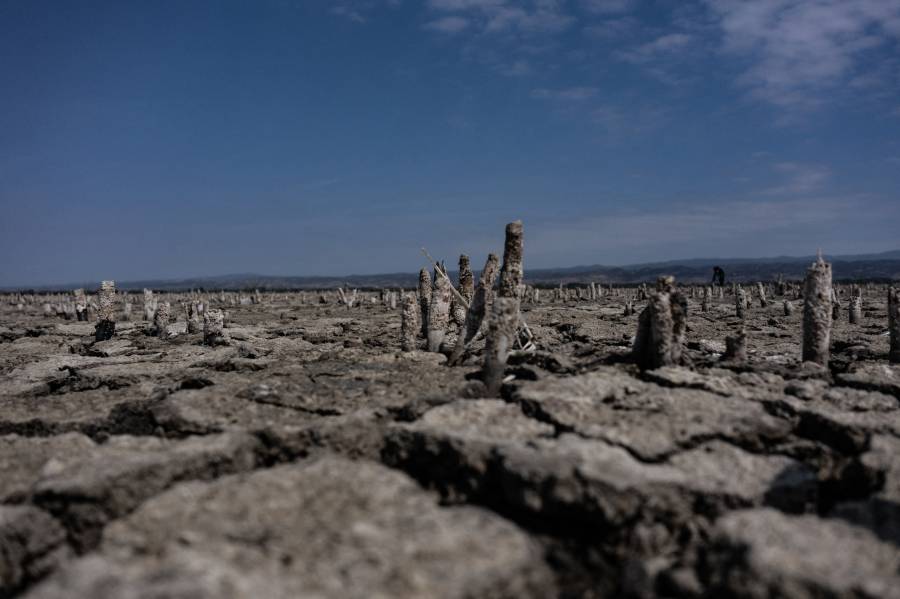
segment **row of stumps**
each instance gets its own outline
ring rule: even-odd
[[[418,348],[419,338],[424,336],[427,350],[433,352],[444,351],[448,356],[448,365],[457,364],[471,344],[483,336],[485,344],[482,378],[488,396],[498,395],[503,382],[508,355],[515,348],[520,328],[525,325],[519,312],[523,287],[523,226],[520,220],[506,225],[503,261],[499,273],[499,284],[495,292],[500,261],[495,254],[489,254],[476,287],[468,256],[462,255],[459,262],[459,289],[454,288],[443,265],[435,264],[434,280],[425,268],[420,271],[418,293],[404,295],[401,324],[401,348],[405,351],[412,351]],[[456,344],[451,348],[445,346],[446,330],[452,318],[458,328]]]
[[[221,310],[205,310],[201,302],[188,302],[186,306],[187,333],[196,333],[203,332],[204,343],[208,345],[220,345],[227,339],[224,330],[225,313]],[[98,319],[95,326],[95,341],[106,341],[112,339],[116,332],[116,315],[117,293],[114,281],[102,281],[98,295]],[[149,313],[152,324],[148,331],[150,335],[163,339],[169,339],[168,325],[172,322],[171,304],[167,302],[153,302],[152,317]],[[145,305],[151,305],[147,298],[152,295],[145,289]]]
[[[639,316],[637,333],[634,340],[632,354],[635,363],[643,370],[683,364],[684,337],[686,329],[687,301],[682,292],[676,289],[673,277],[660,277],[655,291],[649,295],[647,306]],[[840,307],[832,285],[832,266],[820,256],[807,271],[803,286],[803,306],[801,358],[803,362],[811,362],[827,368],[829,362],[833,321],[839,313]],[[888,287],[888,323],[890,346],[888,359],[890,363],[900,363],[900,288]],[[743,327],[736,335],[727,337],[724,359],[739,362],[747,360],[746,344],[747,336]],[[749,302],[743,289],[735,287],[736,316],[743,318]],[[861,320],[861,297],[857,294],[850,298],[849,317],[851,324]],[[757,290],[763,304],[767,301],[761,283]],[[785,301],[785,315],[793,312],[793,304]],[[634,310],[626,303],[626,315]]]

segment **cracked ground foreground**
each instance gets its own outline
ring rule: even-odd
[[[355,307],[301,301],[302,294],[268,294],[260,304],[229,306],[228,345],[207,347],[179,321],[168,341],[146,335],[147,322],[119,320],[112,340],[94,342],[94,324],[45,316],[38,304],[0,305],[0,597],[83,598],[581,597],[900,597],[900,366],[887,363],[886,300],[882,292],[866,294],[860,323],[835,322],[830,369],[800,363],[800,309],[785,317],[779,304],[746,313],[748,361],[723,362],[724,339],[740,326],[731,298],[719,299],[706,314],[691,300],[686,353],[692,366],[640,371],[626,360],[639,316],[624,316],[622,297],[522,305],[539,350],[512,354],[500,398],[483,398],[478,348],[458,366],[449,367],[443,354],[400,350],[400,313],[366,295]]]

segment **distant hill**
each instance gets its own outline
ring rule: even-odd
[[[768,258],[700,258],[612,267],[600,265],[593,265],[543,269],[528,269],[526,260],[525,280],[530,284],[551,285],[596,282],[607,284],[635,284],[654,281],[659,275],[674,275],[679,282],[701,283],[710,281],[713,265],[719,265],[726,271],[726,280],[739,282],[773,280],[780,275],[788,279],[801,279],[815,256],[792,257],[780,256]],[[271,276],[245,273],[228,275],[170,280],[117,281],[117,287],[124,290],[139,290],[145,288],[170,291],[190,289],[225,290],[251,289],[270,290],[329,289],[344,285],[360,288],[379,288],[416,287],[418,277],[416,273],[391,273],[371,275],[324,276]],[[824,256],[833,266],[834,278],[840,280],[900,280],[900,249],[877,254]],[[34,288],[38,290],[64,290],[79,287],[90,289],[98,287],[100,282],[82,282],[63,285],[51,285]]]

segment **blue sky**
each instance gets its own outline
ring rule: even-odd
[[[501,251],[503,225],[519,217],[526,223],[526,267],[632,263],[675,258],[793,254],[867,252],[900,249],[900,0],[429,0],[89,1],[0,0],[0,286],[89,280],[163,278],[245,272],[292,275],[412,271],[422,266],[420,246],[449,261],[466,251],[478,265],[488,251]]]

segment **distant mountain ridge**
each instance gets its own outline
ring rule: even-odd
[[[635,284],[652,281],[662,275],[674,275],[677,281],[687,283],[701,283],[710,281],[712,266],[719,265],[726,271],[726,280],[739,282],[772,280],[781,275],[788,279],[801,279],[816,256],[791,257],[780,256],[768,258],[699,258],[619,266],[587,265],[556,268],[528,269],[526,260],[525,279],[529,284],[550,285],[596,282],[606,284]],[[327,289],[345,285],[361,288],[411,288],[416,286],[418,277],[417,273],[391,273],[367,275],[329,276],[274,276],[249,273],[178,279],[117,281],[117,288],[125,290],[139,290],[145,288],[170,291],[190,289],[227,290],[256,289],[264,290],[283,289]],[[874,254],[824,256],[833,266],[834,278],[840,280],[900,280],[900,249]],[[40,291],[73,289],[79,287],[90,289],[100,286],[98,281],[60,285],[45,285],[30,288]],[[8,287],[4,291],[15,291],[23,288]]]

